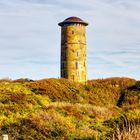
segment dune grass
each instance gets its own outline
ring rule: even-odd
[[[140,93],[139,82],[133,79],[125,78],[113,78],[94,80],[90,80],[87,85],[82,85],[75,83],[69,81],[65,79],[53,79],[46,79],[34,81],[24,80],[18,80],[14,81],[10,80],[0,80],[0,135],[7,133],[11,140],[55,140],[53,139],[63,140],[123,140],[127,139],[128,140],[134,137],[138,140],[140,132],[139,125],[140,127]]]

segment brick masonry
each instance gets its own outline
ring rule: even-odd
[[[64,78],[68,79],[75,82],[85,83],[86,85],[87,79],[87,61],[86,57],[87,53],[86,48],[86,25],[78,22],[72,22],[65,24],[64,23],[61,27],[61,77]]]

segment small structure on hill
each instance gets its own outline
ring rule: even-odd
[[[61,22],[57,25],[61,26],[61,77],[64,78],[77,82],[84,83],[86,84],[87,80],[87,68],[86,49],[86,27],[88,24],[88,23],[77,17],[70,17]]]

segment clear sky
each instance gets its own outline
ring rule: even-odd
[[[87,28],[88,72],[88,79],[104,78],[108,77],[125,76],[140,79],[140,0],[68,0],[0,0],[0,78],[6,78],[8,77],[14,79],[21,78],[41,79],[51,77],[60,77],[60,28],[57,24],[66,18],[72,16],[77,16],[88,22],[89,26]]]

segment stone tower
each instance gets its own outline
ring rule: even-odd
[[[86,84],[87,80],[87,68],[86,49],[86,26],[89,24],[77,17],[70,17],[61,22],[57,25],[61,26],[61,77],[64,78],[68,79],[72,81],[79,82],[85,84]]]

